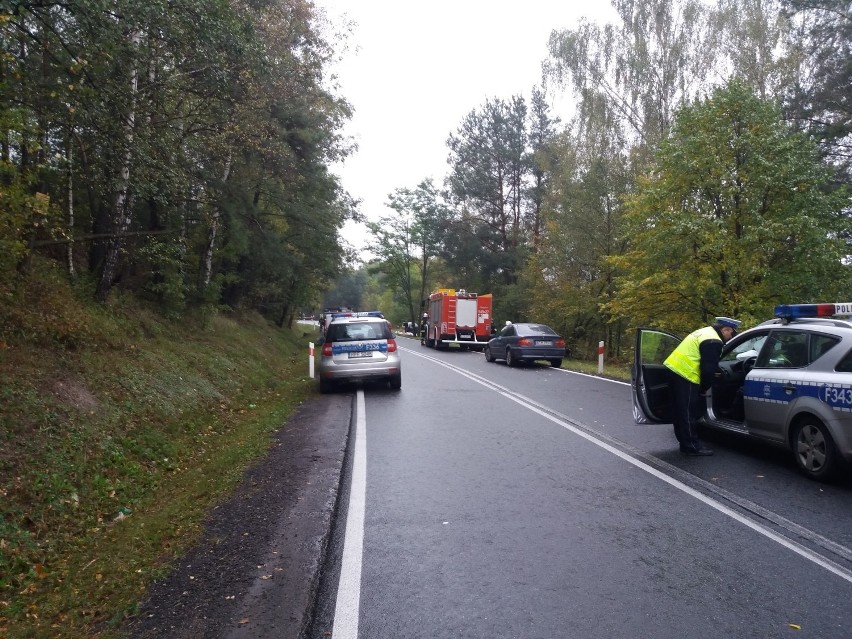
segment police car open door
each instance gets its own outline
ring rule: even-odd
[[[663,365],[664,361],[680,342],[681,338],[673,334],[656,329],[642,328],[637,330],[631,379],[634,421],[639,424],[654,423],[671,423],[671,406],[668,369]]]

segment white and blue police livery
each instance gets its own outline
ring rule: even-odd
[[[849,469],[852,458],[852,319],[852,303],[778,305],[775,310],[775,318],[737,335],[725,344],[712,390],[708,395],[703,424],[708,427],[739,433],[788,448],[802,472],[813,479],[828,480]],[[635,419],[641,423],[670,421],[668,377],[663,361],[680,342],[680,337],[658,329],[642,328],[637,331],[632,381]]]

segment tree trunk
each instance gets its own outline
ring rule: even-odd
[[[68,135],[67,150],[67,214],[68,236],[73,238],[74,234],[74,221],[73,180],[74,175],[73,166],[73,130]],[[73,242],[68,242],[66,249],[66,258],[68,274],[71,279],[76,279],[76,274],[74,264],[74,251]]]
[[[221,216],[221,206],[214,205],[211,217],[211,222],[203,257],[203,268],[201,280],[202,286],[202,291],[207,289],[210,283],[212,275],[212,267],[216,238],[220,224]],[[222,182],[224,185],[228,180],[232,162],[232,150],[229,150],[226,160],[223,173]]]
[[[118,270],[124,235],[129,228],[131,222],[130,213],[131,187],[130,182],[134,135],[135,113],[139,79],[139,71],[135,61],[130,74],[130,106],[125,123],[125,139],[126,147],[124,161],[120,171],[120,179],[116,195],[112,218],[112,224],[114,235],[108,244],[105,258],[105,262],[96,293],[96,299],[100,302],[105,302],[112,287]],[[141,40],[141,32],[137,29],[131,36],[131,41],[134,47],[138,47]]]

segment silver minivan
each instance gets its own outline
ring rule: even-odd
[[[320,392],[325,393],[330,392],[338,382],[350,382],[376,380],[387,382],[391,388],[397,390],[401,388],[401,360],[395,337],[388,322],[384,318],[368,316],[334,318],[327,326],[324,336],[319,339],[318,346],[319,353],[317,368]]]
[[[814,479],[827,480],[838,474],[852,459],[852,321],[827,317],[807,317],[794,313],[792,317],[783,315],[739,334],[725,344],[712,389],[707,398],[703,424],[711,428],[748,435],[790,449],[801,472]],[[637,331],[632,376],[634,419],[639,423],[670,423],[668,370],[662,363],[680,342],[679,336],[658,329],[642,328]],[[818,305],[789,305],[778,308],[789,310],[801,306],[813,307]]]

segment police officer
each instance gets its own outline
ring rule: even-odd
[[[676,437],[680,445],[681,453],[691,456],[708,456],[713,454],[712,450],[702,445],[698,437],[698,423],[705,410],[705,398],[712,385],[714,376],[717,370],[723,344],[734,336],[741,321],[726,317],[716,317],[713,325],[696,330],[683,340],[664,362],[670,373],[670,385],[673,403],[673,424]]]

